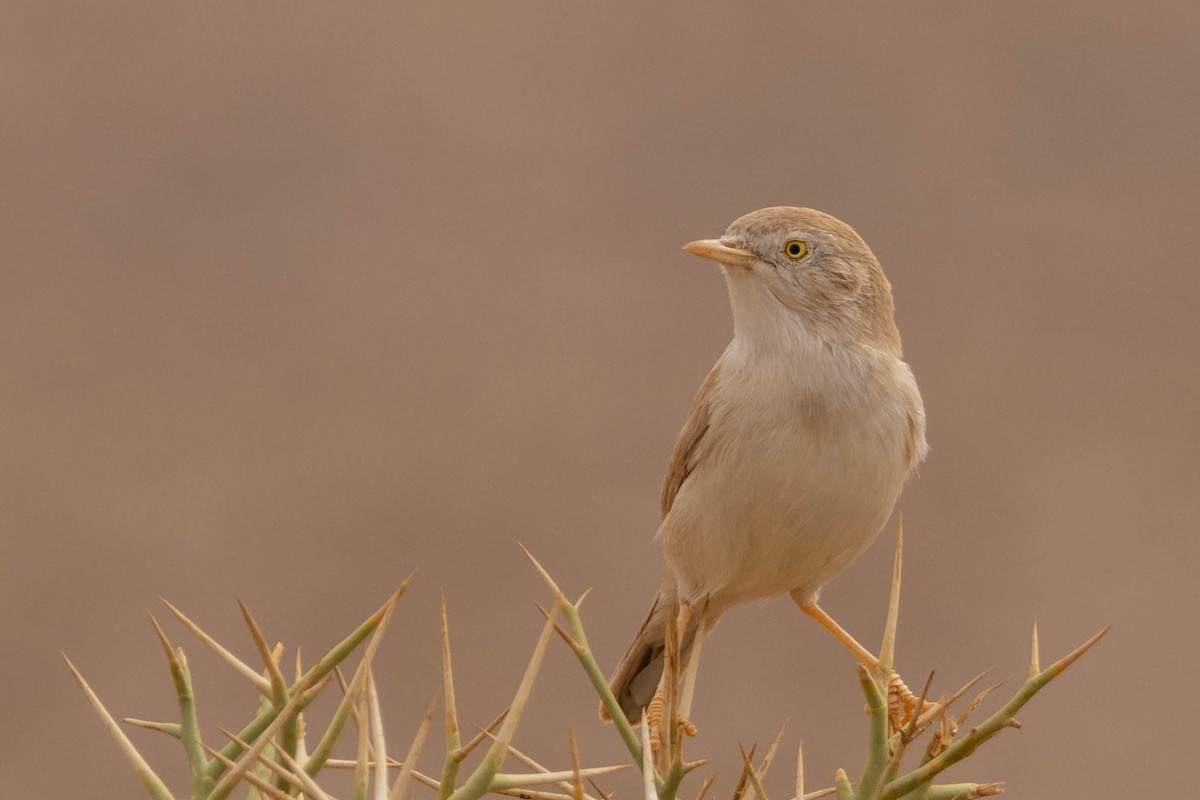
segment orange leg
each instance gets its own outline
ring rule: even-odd
[[[859,643],[812,599],[811,595],[800,595],[792,593],[792,599],[800,609],[848,649],[861,664],[873,673],[879,670],[879,659]],[[917,709],[919,699],[911,692],[897,673],[893,670],[889,676],[889,694],[894,693],[904,712],[899,718],[900,723],[906,722]]]
[[[793,592],[792,597],[797,606],[807,615],[847,648],[861,664],[870,670],[877,670],[879,666],[878,658],[859,643],[813,600],[806,596],[798,596]]]

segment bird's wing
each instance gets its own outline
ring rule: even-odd
[[[699,462],[707,448],[703,446],[709,429],[713,391],[721,369],[723,357],[715,364],[699,388],[686,421],[678,437],[672,458],[665,476],[661,493],[661,510],[664,518],[669,511],[683,483]]]

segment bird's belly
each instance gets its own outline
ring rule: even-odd
[[[678,581],[682,597],[694,601],[705,599],[722,607],[794,591],[814,592],[848,566],[874,540],[890,514],[907,472],[901,441],[838,426],[836,422],[820,428],[803,430],[786,425],[766,429],[757,436],[746,436],[744,431],[726,431],[700,468],[687,479],[661,528],[667,560]],[[740,443],[735,447],[720,447],[720,441]]]

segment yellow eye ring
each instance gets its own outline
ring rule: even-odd
[[[791,239],[786,242],[783,249],[785,255],[792,260],[799,260],[806,256],[808,252],[808,245],[804,240],[798,239]]]

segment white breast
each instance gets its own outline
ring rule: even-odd
[[[707,600],[717,608],[794,591],[813,592],[845,568],[871,543],[887,520],[915,457],[909,407],[920,399],[907,366],[893,356],[844,351],[811,340],[771,353],[740,351],[736,339],[723,360],[700,460],[684,483],[660,529],[669,567],[674,571],[683,600]]]

